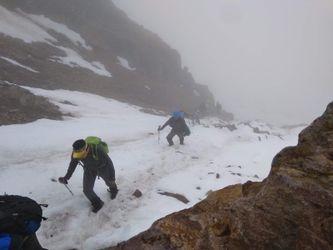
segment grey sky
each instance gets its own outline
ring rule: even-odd
[[[188,66],[197,81],[210,87],[216,97],[226,109],[236,114],[239,118],[246,119],[258,118],[277,123],[288,123],[309,122],[323,112],[328,102],[333,101],[333,0],[173,0],[114,0],[131,18],[159,35],[165,41],[180,52],[184,66]]]

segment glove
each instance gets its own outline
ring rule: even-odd
[[[68,184],[68,182],[66,178],[64,177],[59,177],[58,179],[59,183],[66,184]]]
[[[118,191],[118,189],[116,183],[113,181],[109,187],[108,192],[110,192],[110,196],[111,200],[115,199],[117,195]]]
[[[162,130],[160,125],[158,128],[158,131],[161,131]]]

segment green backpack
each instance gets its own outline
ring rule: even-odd
[[[91,145],[92,151],[93,159],[98,160],[97,148],[99,147],[107,154],[109,153],[109,149],[107,143],[103,141],[102,140],[101,138],[93,136],[90,136],[86,138],[85,141],[90,147]]]

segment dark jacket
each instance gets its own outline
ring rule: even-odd
[[[89,146],[90,148],[89,152],[86,158],[81,160],[75,159],[72,157],[66,174],[65,177],[67,180],[70,179],[76,168],[79,163],[81,164],[85,172],[86,171],[91,171],[98,172],[99,169],[103,168],[108,167],[112,168],[113,177],[114,179],[114,167],[112,162],[109,156],[99,147],[97,147],[96,154],[97,157],[94,157],[92,147]]]
[[[166,121],[166,122],[161,128],[161,130],[165,128],[165,127],[169,125],[172,129],[173,130],[177,133],[184,133],[186,131],[187,127],[186,123],[184,119],[185,118],[177,118],[171,117],[170,119]]]

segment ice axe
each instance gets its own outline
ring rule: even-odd
[[[64,185],[72,195],[73,196],[74,196],[73,192],[71,190],[68,186],[69,185],[65,184]]]
[[[63,183],[62,183],[71,194],[73,196],[74,196],[73,192],[71,190],[68,186],[67,184]],[[57,182],[57,180],[53,178],[50,179],[52,180],[50,181]]]
[[[158,144],[160,144],[160,132],[161,126],[159,126],[158,129]]]

